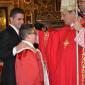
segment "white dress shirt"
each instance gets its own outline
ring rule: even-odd
[[[9,24],[15,31],[19,36],[19,31],[16,27],[11,24]],[[13,50],[13,55],[15,56],[17,52],[16,49],[16,47],[14,47]]]

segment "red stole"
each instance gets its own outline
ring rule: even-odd
[[[59,73],[58,69],[59,71],[60,57],[58,55],[59,39],[59,32],[55,30],[50,29],[49,34],[49,36],[46,50],[46,55],[48,68],[50,81],[50,85],[60,85],[57,83],[59,80],[59,75],[58,71]]]
[[[44,59],[45,61],[46,59],[46,49],[48,41],[49,36],[49,32],[47,32],[45,33],[44,31],[40,30],[38,30],[38,34],[39,44],[39,48],[41,52]]]
[[[76,85],[76,79],[77,81],[76,76],[76,44],[74,40],[74,39],[76,35],[76,31],[75,30],[71,30],[73,29],[68,26],[67,26],[65,27],[64,28],[64,33],[63,37],[61,33],[63,32],[60,33],[62,39],[63,40],[59,42],[61,42],[60,46],[61,44],[60,51],[61,52],[60,55],[61,59],[60,72],[60,84],[58,85]]]
[[[79,76],[80,82],[79,80],[80,84],[78,85],[85,85],[85,61],[84,60],[85,56],[84,52],[85,54],[85,49],[84,49],[81,47],[79,47],[79,53],[80,51],[79,56]],[[85,29],[85,18],[83,21],[83,24],[82,24]],[[84,38],[84,40],[85,40],[85,39]]]
[[[43,72],[44,74],[43,69],[43,68],[40,56],[41,56],[38,50],[36,53],[37,57],[36,55],[37,61],[39,68],[40,80],[43,81],[42,84],[43,82],[43,85],[44,85],[44,78],[43,74],[44,76]]]

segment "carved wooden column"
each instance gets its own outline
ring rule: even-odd
[[[19,0],[19,7],[24,9],[24,0]]]
[[[14,0],[14,7],[19,7],[19,0]]]
[[[24,8],[24,0],[14,0],[14,7],[17,7]]]

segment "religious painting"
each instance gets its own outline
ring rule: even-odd
[[[4,30],[6,27],[8,23],[8,15],[7,14],[8,12],[6,7],[0,7],[0,31]]]
[[[32,14],[30,10],[26,10],[25,15],[25,22],[28,23],[32,23]]]

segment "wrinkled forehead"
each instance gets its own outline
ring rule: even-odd
[[[62,15],[68,14],[70,12],[66,11],[62,11],[61,14]]]
[[[85,1],[79,1],[78,5],[80,9],[85,9]]]
[[[85,0],[78,0],[78,3],[85,3]]]
[[[65,11],[61,12],[61,15],[65,15],[75,13],[75,11],[71,11],[73,10],[69,11]]]

